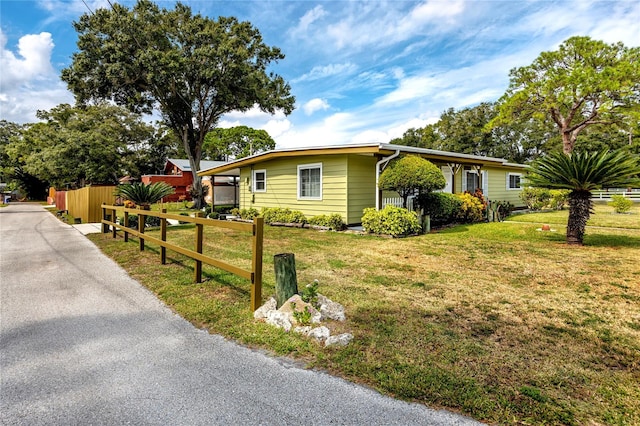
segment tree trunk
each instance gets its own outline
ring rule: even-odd
[[[296,269],[295,266],[295,257],[293,253],[282,253],[274,256],[274,264],[276,283],[276,295],[277,307],[281,307],[289,298],[298,293]]]
[[[563,129],[561,133],[562,137],[563,151],[566,154],[570,154],[573,150],[574,143],[575,141],[573,137],[572,136],[571,132],[566,131]]]
[[[193,200],[193,204],[192,208],[199,210],[204,206],[204,197],[202,185],[202,178],[196,174],[200,168],[201,152],[201,146],[199,146],[195,138],[194,130],[191,126],[185,125],[182,129],[182,136],[183,146],[188,156],[189,161],[193,178],[192,186]]]
[[[572,191],[569,196],[569,215],[567,227],[566,242],[571,245],[582,245],[587,222],[592,211],[591,191]]]

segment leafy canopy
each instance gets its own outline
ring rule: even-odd
[[[138,182],[136,183],[119,185],[116,189],[116,195],[133,202],[138,205],[152,204],[158,202],[163,198],[176,192],[172,186],[164,182],[155,182],[147,185]]]
[[[265,151],[271,150],[275,148],[275,142],[265,130],[259,130],[244,126],[238,126],[230,128],[215,128],[206,135],[203,147],[203,156],[212,160],[221,160],[225,161],[242,158]]]
[[[408,196],[417,191],[422,193],[442,189],[446,186],[446,181],[442,172],[439,168],[429,161],[414,155],[408,155],[394,162],[381,173],[379,180],[379,188],[383,190],[396,191],[403,199],[404,206],[406,206]]]
[[[81,104],[106,98],[137,112],[150,112],[155,108],[159,109],[165,122],[179,138],[189,159],[194,177],[195,207],[199,209],[203,200],[201,178],[196,174],[199,169],[205,135],[216,126],[222,115],[234,111],[246,111],[257,106],[263,111],[271,113],[281,110],[288,114],[293,110],[295,98],[290,95],[290,87],[283,78],[267,70],[271,63],[285,58],[280,50],[265,44],[259,31],[247,22],[240,22],[234,17],[221,17],[216,20],[193,13],[188,6],[178,2],[173,10],[162,9],[151,0],[139,0],[131,9],[116,3],[109,9],[100,9],[91,14],[84,14],[74,25],[77,32],[79,52],[74,53],[72,66],[63,70],[62,77]]]
[[[640,173],[640,164],[636,156],[631,156],[627,153],[622,151],[603,151],[599,152],[575,152],[571,154],[565,154],[561,152],[555,152],[540,158],[529,167],[528,184],[532,186],[554,189],[568,189],[574,191],[592,191],[597,189],[623,187],[640,184],[638,177]]]
[[[142,121],[138,114],[131,113],[124,108],[104,103],[84,107],[73,107],[67,104],[62,104],[47,111],[38,111],[38,117],[43,121],[29,126],[13,137],[6,148],[7,154],[17,162],[25,172],[58,188],[81,187],[87,184],[116,183],[120,177],[126,174],[138,177],[142,172],[153,172],[164,159],[163,151],[167,148],[158,142],[155,129]],[[150,158],[151,151],[156,158]]]
[[[609,44],[586,37],[571,37],[559,46],[558,50],[543,53],[529,66],[512,69],[510,73],[510,85],[500,102],[499,115],[492,124],[533,119],[540,121],[553,120],[562,138],[564,153],[572,153],[578,134],[589,126],[598,124],[619,126],[629,131],[633,124],[637,122],[640,109],[640,47],[627,48],[621,43]]]

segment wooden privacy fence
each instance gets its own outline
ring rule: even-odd
[[[202,264],[206,263],[251,281],[251,308],[254,312],[261,305],[263,241],[264,219],[260,217],[254,219],[253,223],[235,222],[170,214],[164,209],[160,212],[156,212],[102,204],[102,217],[103,231],[107,233],[111,225],[113,239],[118,229],[124,232],[124,242],[128,241],[129,234],[138,237],[140,251],[144,250],[146,241],[160,245],[161,264],[166,264],[166,249],[182,254],[195,260],[194,279],[196,283],[202,282]],[[252,265],[251,270],[243,269],[203,254],[204,225],[235,230],[252,232]],[[167,219],[176,220],[195,224],[195,246],[193,250],[175,245],[166,241],[167,229]],[[160,218],[160,239],[144,233],[145,218],[149,216]],[[138,216],[138,229],[129,228],[129,214],[134,214]],[[121,212],[124,217],[123,225],[115,222],[116,212]]]

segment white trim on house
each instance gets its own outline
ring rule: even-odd
[[[462,192],[467,191],[473,193],[479,187],[482,191],[484,196],[487,197],[489,196],[488,177],[488,170],[481,170],[479,175],[478,170],[464,170],[462,181]],[[472,189],[468,187],[468,174],[472,174],[477,177],[472,180],[476,183]]]
[[[261,193],[266,192],[267,184],[266,186],[267,180],[267,174],[265,169],[258,170],[252,170],[252,192]],[[263,175],[260,178],[259,175]]]
[[[297,165],[297,200],[322,200],[322,181],[323,183],[322,163],[313,163],[309,164]],[[303,179],[301,175],[303,171],[309,171],[309,175],[307,176],[308,182],[303,183]],[[311,172],[318,169],[320,174],[316,175]],[[303,191],[311,193],[311,195],[307,195],[303,194]],[[313,179],[314,181],[317,175],[318,182],[311,181]]]
[[[506,176],[506,190],[510,191],[517,190],[521,190],[522,188],[522,181],[523,175],[520,173],[515,173],[509,172]],[[512,178],[513,176],[514,180],[512,181],[511,177]],[[514,183],[514,186],[512,186],[512,183]]]

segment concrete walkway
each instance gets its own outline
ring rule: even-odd
[[[302,425],[392,425],[469,425],[478,423],[461,416],[387,398],[371,390],[319,372],[306,370],[287,360],[266,356],[197,329],[171,311],[103,254],[75,228],[60,222],[40,205],[14,203],[0,211],[0,424],[5,425],[235,425]]]

